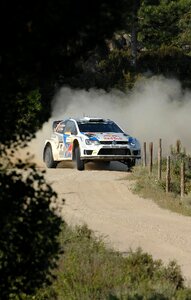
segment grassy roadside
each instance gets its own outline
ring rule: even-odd
[[[184,279],[180,268],[175,261],[171,261],[166,267],[161,260],[154,260],[150,254],[144,252],[140,249],[133,251],[129,250],[126,257],[110,248],[109,250],[102,237],[95,237],[94,233],[85,226],[80,226],[72,228],[65,224],[62,228],[61,234],[59,238],[63,252],[60,258],[58,267],[54,272],[54,279],[51,286],[38,290],[36,295],[12,295],[9,300],[96,300],[191,300],[191,289],[185,285]],[[165,179],[165,164],[163,162],[163,175],[160,183],[157,179],[157,164],[154,164],[152,176],[150,176],[147,169],[137,165],[129,177],[136,182],[134,186],[134,192],[138,193],[142,196],[153,199],[162,207],[168,209],[190,216],[191,215],[190,194],[190,172],[186,173],[186,190],[187,194],[185,198],[181,199],[179,195],[179,180],[176,163],[174,166],[171,184],[171,193],[166,194],[164,185]]]
[[[152,174],[149,174],[149,167],[144,167],[140,165],[139,166],[135,166],[131,174],[126,178],[129,180],[133,180],[134,184],[132,190],[135,193],[139,195],[144,198],[151,199],[156,203],[162,208],[170,210],[186,216],[191,216],[191,169],[186,165],[185,181],[186,185],[185,190],[185,195],[182,199],[180,196],[180,163],[182,159],[182,155],[176,159],[172,160],[171,165],[171,175],[170,192],[166,193],[165,189],[166,183],[166,162],[163,158],[162,165],[162,179],[158,181],[158,165],[156,161],[153,166]]]
[[[191,289],[185,287],[183,278],[179,266],[173,261],[168,264],[168,266],[164,266],[161,260],[153,260],[152,256],[142,252],[141,248],[134,252],[130,251],[126,258],[119,253],[107,248],[101,238],[96,238],[93,233],[85,226],[73,228],[65,227],[62,232],[61,241],[64,252],[60,260],[59,268],[55,272],[56,277],[52,286],[48,289],[39,291],[39,294],[33,299],[38,300],[76,300],[81,299],[86,300],[100,300],[104,299],[113,300],[137,300],[143,299],[148,300],[161,299],[173,299],[182,300],[191,299]]]

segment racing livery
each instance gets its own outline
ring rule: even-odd
[[[53,132],[50,139],[46,140],[45,143],[43,153],[43,159],[48,168],[55,168],[60,161],[69,160],[75,161],[78,170],[83,170],[86,162],[99,160],[108,162],[113,161],[119,161],[125,164],[130,168],[135,165],[136,160],[141,158],[141,149],[139,141],[136,138],[132,137],[123,131],[116,123],[109,119],[85,117],[81,119],[70,118],[66,120],[53,121]]]

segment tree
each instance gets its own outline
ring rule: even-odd
[[[178,36],[177,43],[185,52],[189,54],[191,51],[191,10],[190,8],[187,12],[182,15],[178,23],[179,28],[179,32],[180,32]],[[191,3],[190,6],[191,8]]]
[[[87,0],[70,0],[27,1],[21,0],[16,2],[8,0],[3,0],[1,4],[1,10],[2,18],[0,18],[1,38],[0,62],[1,66],[0,77],[0,81],[1,85],[0,94],[1,99],[0,110],[5,112],[5,117],[1,119],[0,130],[2,143],[7,144],[20,141],[24,141],[31,138],[32,136],[50,116],[51,108],[51,100],[55,91],[55,84],[61,76],[65,79],[65,83],[68,83],[67,78],[70,78],[80,72],[77,66],[78,61],[83,57],[87,57],[89,51],[93,49],[97,45],[103,44],[105,38],[111,36],[116,28],[121,26],[121,22],[120,17],[123,0],[118,1],[100,0],[91,2]],[[28,95],[34,94],[33,101],[37,109],[35,118],[28,101]],[[22,110],[18,109],[20,106],[20,98],[23,104]],[[40,97],[34,96],[37,90]],[[27,114],[27,122],[24,121]]]
[[[24,146],[33,137],[35,133],[51,115],[51,102],[59,76],[70,78],[79,72],[77,64],[81,57],[87,57],[89,51],[98,45],[103,44],[104,39],[110,36],[119,25],[122,1],[99,0],[92,2],[85,0],[78,1],[74,0],[23,1],[2,0],[0,10],[1,14],[0,23],[1,38],[0,61],[0,109],[1,113],[0,124],[0,137],[1,141],[0,152],[3,163],[0,169],[0,184],[1,188],[0,203],[0,296],[5,300],[20,294],[34,294],[37,289],[51,282],[52,271],[56,264],[60,251],[58,237],[62,221],[50,204],[56,201],[56,195],[50,186],[46,184],[44,176],[28,163],[10,164],[4,166],[6,158],[11,153],[7,151],[8,146],[14,148],[19,145]]]
[[[27,295],[34,294],[38,288],[50,284],[52,279],[52,270],[56,267],[61,249],[59,243],[58,236],[63,222],[58,214],[58,206],[56,203],[56,194],[52,189],[50,185],[46,184],[45,179],[42,173],[36,170],[34,165],[20,162],[15,165],[16,169],[9,169],[1,167],[0,174],[0,186],[1,190],[0,199],[0,298],[5,300],[8,299],[15,299],[15,296],[25,294]],[[9,168],[14,166],[9,163]]]
[[[187,0],[176,1],[160,0],[153,1],[147,0],[140,1],[129,1],[127,6],[125,2],[123,13],[124,27],[131,36],[131,57],[129,54],[129,48],[124,48],[119,55],[119,59],[121,63],[126,60],[122,73],[118,67],[119,63],[114,66],[110,64],[108,58],[104,61],[108,61],[107,66],[111,66],[112,70],[116,69],[116,73],[112,73],[112,78],[116,78],[117,73],[118,76],[118,84],[120,83],[122,89],[133,84],[139,74],[147,72],[148,70],[152,72],[152,74],[162,74],[166,76],[175,76],[182,82],[185,87],[191,86],[190,78],[189,74],[191,66],[190,56],[188,56],[191,48],[190,43],[191,43],[189,26],[191,1]],[[126,69],[128,62],[131,62],[131,66]],[[186,62],[187,67],[185,70],[184,66]],[[108,74],[110,74],[109,69],[107,67]],[[130,82],[132,78],[134,82]]]
[[[140,24],[139,39],[147,49],[152,49],[157,50],[161,45],[170,46],[175,45],[175,42],[180,31],[179,22],[182,16],[190,9],[191,1],[189,0],[174,1],[164,0],[160,0],[156,5],[151,5],[149,1],[143,1],[141,7],[139,11],[139,21],[140,19],[139,26]]]

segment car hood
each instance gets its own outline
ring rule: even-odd
[[[134,139],[130,136],[124,133],[114,133],[110,132],[106,133],[107,132],[102,133],[98,132],[92,133],[94,132],[84,132],[86,133],[81,132],[91,140],[96,140],[101,142],[102,141],[121,141],[132,142],[133,140]]]

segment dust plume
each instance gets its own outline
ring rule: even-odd
[[[129,134],[138,138],[142,145],[144,141],[154,143],[154,149],[156,154],[159,137],[162,139],[164,153],[169,151],[171,145],[175,145],[177,139],[180,139],[187,152],[191,152],[191,134],[189,130],[191,127],[191,91],[183,90],[179,81],[172,79],[168,79],[162,77],[155,77],[138,81],[133,90],[126,93],[117,90],[113,90],[108,93],[103,90],[91,89],[89,91],[81,90],[74,90],[68,87],[61,88],[55,96],[52,102],[52,117],[43,127],[41,131],[37,132],[36,139],[32,141],[30,150],[34,152],[38,159],[42,159],[42,152],[45,139],[50,137],[52,125],[52,121],[58,119],[62,120],[71,117],[98,116],[111,119],[115,121]]]

